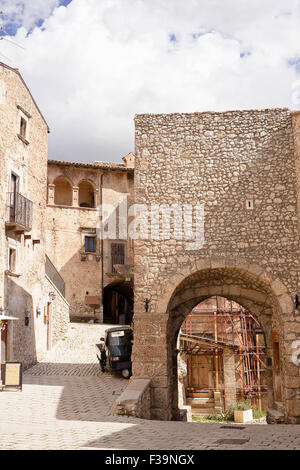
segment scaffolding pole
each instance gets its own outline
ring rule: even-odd
[[[260,371],[259,352],[259,341],[258,334],[256,334],[256,343],[257,361],[257,377],[258,395],[258,400],[259,408],[260,412],[262,409],[261,396],[261,392],[260,375]]]
[[[215,364],[216,376],[215,374],[216,380],[216,391],[219,391],[219,362],[218,353],[218,349],[216,346],[215,353]],[[214,335],[215,343],[219,342],[218,341],[218,337],[217,318],[217,312],[214,312]]]
[[[241,400],[249,399],[252,405],[256,404],[261,411],[262,407],[262,397],[265,392],[266,385],[262,385],[261,378],[261,371],[266,368],[264,363],[265,347],[259,345],[259,338],[261,333],[256,333],[256,329],[259,324],[252,314],[237,304],[232,302],[227,307],[225,299],[216,297],[216,309],[214,306],[202,308],[197,305],[197,310],[188,315],[183,326],[183,331],[185,331],[187,336],[199,337],[199,339],[207,339],[207,345],[203,346],[203,342],[197,346],[191,344],[185,341],[185,346],[186,350],[194,348],[188,352],[198,354],[202,352],[212,354],[214,359],[215,371],[215,391],[223,390],[221,361],[222,347],[230,347],[235,348],[238,356],[237,366],[236,372],[240,378],[240,394]]]

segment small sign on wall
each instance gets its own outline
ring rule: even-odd
[[[22,391],[22,362],[5,362],[3,366],[3,380],[4,388],[14,388],[18,389]]]

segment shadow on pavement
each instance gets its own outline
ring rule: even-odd
[[[62,390],[58,400],[56,418],[60,420],[85,421],[102,421],[112,414],[112,409],[116,400],[128,383],[129,382],[120,375],[108,373],[102,373],[98,364],[40,363],[24,373],[23,382],[24,385],[36,385],[42,387],[61,387]],[[38,393],[44,393],[40,389]]]

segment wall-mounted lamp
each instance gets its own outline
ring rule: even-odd
[[[52,292],[49,292],[49,296],[50,300],[54,300],[56,298],[56,294],[53,290]]]
[[[41,310],[40,307],[37,307],[36,310],[36,317],[37,317],[41,314]]]
[[[144,305],[145,307],[145,311],[148,312],[149,308],[150,299],[148,298],[146,298],[145,301]]]

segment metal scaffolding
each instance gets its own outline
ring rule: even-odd
[[[265,343],[263,331],[259,323],[253,315],[241,306],[223,297],[215,297],[215,305],[199,304],[186,318],[181,329],[181,351],[188,355],[199,354],[211,354],[214,359],[214,386],[212,390],[218,391],[224,389],[222,382],[222,353],[224,348],[231,348],[235,356],[236,390],[238,399],[249,400],[250,405],[258,407],[261,411],[263,397],[267,392],[267,388],[262,381],[266,367],[265,360]]]

